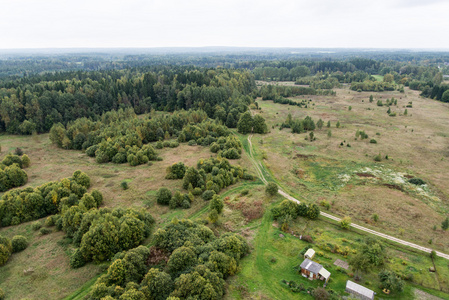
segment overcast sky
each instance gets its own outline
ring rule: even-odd
[[[177,47],[222,46],[272,47],[315,47],[404,48],[449,48],[449,0],[275,0],[269,1],[223,0],[219,1],[209,0],[69,0],[0,0],[0,48],[35,48],[104,47]]]

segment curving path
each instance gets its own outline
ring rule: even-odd
[[[410,242],[402,240],[386,234],[381,233],[365,227],[352,223],[351,226],[359,230],[369,233],[400,244],[419,250],[429,253],[434,249],[427,248]],[[262,171],[260,167],[260,162],[255,161],[252,151],[252,143],[251,141],[252,135],[249,135],[248,138],[250,152],[249,157],[252,162],[256,168],[259,178],[266,184],[268,183],[264,176]],[[300,201],[283,191],[279,189],[278,193],[287,199],[300,203]],[[324,217],[334,220],[338,222],[342,220],[339,218],[324,212],[319,213]],[[435,250],[437,256],[442,257],[449,260],[449,255]]]

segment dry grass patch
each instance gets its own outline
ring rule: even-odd
[[[432,247],[443,249],[449,247],[447,233],[432,230],[435,224],[439,230],[444,213],[449,211],[449,153],[449,120],[448,116],[449,104],[419,97],[419,93],[406,88],[403,94],[396,91],[379,93],[350,91],[347,86],[337,90],[337,96],[300,96],[291,99],[312,99],[311,105],[306,108],[277,104],[270,101],[257,100],[262,110],[255,112],[264,115],[271,132],[264,136],[254,136],[253,142],[261,160],[263,154],[265,163],[275,177],[289,190],[309,201],[319,202],[324,199],[330,202],[334,196],[348,205],[339,207],[339,215],[364,213],[377,207],[377,200],[358,200],[364,197],[379,197],[388,209],[377,212],[381,220],[386,220],[392,217],[392,223],[381,228],[399,237],[399,228],[404,228],[404,238],[418,241],[426,246],[429,240],[433,239]],[[368,184],[376,178],[363,178],[350,184],[367,185],[355,188],[351,192],[343,191],[341,196],[338,191],[346,185],[338,176],[352,171],[364,166],[375,167],[374,156],[380,153],[382,158],[381,165],[389,169],[423,179],[427,183],[432,196],[436,196],[439,201],[427,201],[418,195],[414,198],[413,193],[406,194],[385,187],[381,188]],[[290,112],[294,118],[304,118],[310,115],[316,122],[320,117],[325,124],[322,130],[315,130],[316,141],[311,142],[305,140],[306,134],[292,134],[290,129],[279,130],[279,126]],[[388,107],[380,107],[376,104],[379,99],[385,102],[393,97],[398,100],[398,106],[392,106],[391,110],[397,113],[397,117],[389,117],[387,113]],[[367,140],[355,140],[356,130],[363,130],[370,136]],[[422,215],[417,222],[413,216],[414,210],[421,210]],[[408,108],[408,116],[402,115],[408,102],[413,102],[413,108]],[[331,122],[332,138],[327,137],[327,121]],[[394,215],[394,208],[403,206],[405,210]],[[364,220],[367,215],[363,214],[352,220]],[[377,145],[369,142],[372,138],[377,140]],[[374,101],[370,104],[369,97],[372,93]],[[352,201],[344,200],[342,195],[349,197]],[[341,127],[336,129],[337,120],[341,123]],[[373,189],[378,193],[382,191],[382,195],[374,195]],[[413,207],[405,203],[414,203]]]
[[[72,269],[69,265],[69,258],[66,252],[68,250],[62,245],[58,244],[64,237],[64,232],[54,232],[50,234],[42,236],[37,232],[31,231],[31,223],[25,223],[17,226],[4,228],[0,229],[0,234],[10,237],[19,234],[26,236],[29,241],[29,246],[21,252],[13,254],[5,265],[0,268],[0,287],[9,295],[14,297],[9,299],[60,299],[74,292],[90,279],[99,273],[100,267],[93,264],[89,264],[79,269]]]
[[[442,249],[448,252],[449,234],[440,230],[433,231],[433,225],[439,226],[442,220],[440,214],[421,201],[398,190],[390,188],[386,186],[354,186],[348,185],[344,190],[330,199],[333,203],[331,211],[339,215],[349,215],[355,221],[368,223],[374,226],[379,227],[395,236],[401,236],[407,240],[416,240],[422,244],[427,244],[429,239],[433,239],[432,243],[437,245]],[[377,214],[380,218],[376,223],[372,218],[373,214]]]

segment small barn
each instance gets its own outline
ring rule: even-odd
[[[307,258],[300,264],[301,274],[302,276],[311,279],[309,280],[319,279],[324,281],[327,283],[330,277],[331,273],[326,270],[323,266],[318,263]]]
[[[304,255],[305,260],[306,259],[310,259],[311,260],[313,259],[315,255],[315,251],[311,248],[309,249],[308,249]]]
[[[346,286],[346,292],[351,294],[353,296],[363,300],[373,300],[374,298],[375,292],[363,286],[349,280],[348,279]]]

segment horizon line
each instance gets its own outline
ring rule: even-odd
[[[370,49],[377,50],[430,50],[449,51],[449,48],[437,48],[403,47],[391,47],[387,48],[383,47],[362,47],[364,46],[356,47],[316,47],[312,46],[308,47],[284,46],[218,46],[210,45],[208,46],[143,46],[121,47],[115,46],[89,47],[85,46],[75,47],[22,47],[0,48],[0,51],[23,50],[77,50],[106,49],[116,50],[119,49],[134,49],[138,50],[153,49],[201,49],[214,48],[243,49],[275,49],[279,50],[286,49],[303,49],[307,50],[322,49],[349,50],[372,50]]]

